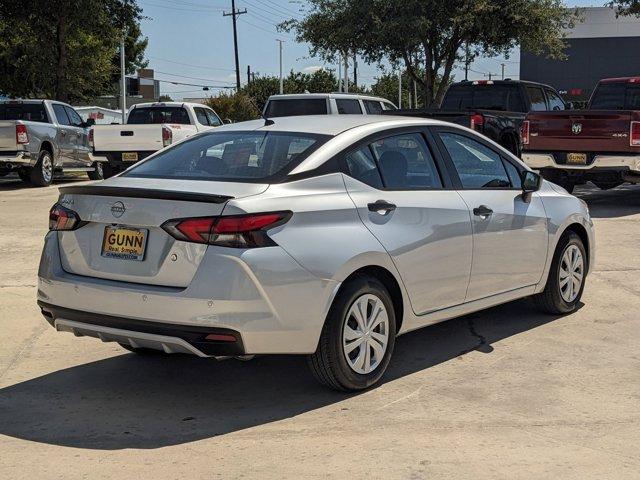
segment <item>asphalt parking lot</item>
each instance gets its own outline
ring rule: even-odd
[[[233,360],[218,362],[189,357],[141,358],[113,345],[54,332],[42,318],[35,303],[37,267],[49,209],[57,197],[57,185],[43,189],[27,188],[14,179],[0,179],[0,479],[228,478],[487,478],[640,479],[640,316],[640,187],[625,186],[605,192],[586,186],[576,192],[589,203],[596,224],[597,262],[588,280],[581,309],[563,318],[541,315],[526,301],[518,301],[401,336],[382,386],[364,393],[344,396],[315,384],[302,357],[261,357],[247,363]]]

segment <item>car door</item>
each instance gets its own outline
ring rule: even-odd
[[[546,260],[548,239],[546,214],[541,200],[537,193],[523,195],[520,177],[523,166],[477,136],[458,129],[439,128],[436,132],[441,148],[445,153],[459,190],[458,191],[472,213],[473,237],[473,259],[469,287],[465,301],[471,301],[536,284],[540,281]]]
[[[75,137],[77,133],[75,128],[72,126],[64,105],[57,103],[51,105],[58,124],[56,139],[59,151],[59,157],[56,166],[68,167],[75,166],[76,161],[75,146],[76,141]]]
[[[357,208],[361,220],[391,256],[408,293],[413,311],[418,315],[459,304],[464,301],[471,268],[472,242],[471,222],[468,208],[455,190],[451,189],[450,179],[446,176],[425,140],[424,131],[415,130],[388,133],[367,139],[346,153],[342,159],[346,188]]]
[[[78,166],[87,166],[91,164],[90,153],[90,149],[88,141],[88,130],[85,125],[85,123],[79,114],[70,106],[65,106],[66,111],[72,127],[73,127],[75,134],[74,140],[75,162]]]

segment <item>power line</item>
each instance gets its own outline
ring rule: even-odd
[[[265,4],[264,2],[266,2],[273,5],[282,11],[287,13],[289,15],[293,15],[297,18],[300,14],[300,12],[294,12],[294,11],[283,6],[281,6],[270,0],[265,0],[264,1],[259,0],[255,0],[257,1],[261,1],[259,2]]]
[[[139,2],[144,6],[149,6],[162,8],[171,10],[175,11],[196,12],[210,12],[223,11],[223,8],[213,8],[215,7],[209,8],[180,8],[175,6],[171,6],[146,2]]]
[[[160,71],[159,70],[155,70],[153,71],[164,75],[175,76],[177,77],[190,79],[207,81],[225,83],[234,83],[232,82],[221,80],[217,80],[206,78],[189,76]]]
[[[204,70],[215,70],[224,71],[235,72],[235,69],[229,68],[211,67],[180,62],[172,60],[155,57],[148,56],[147,58],[154,60],[166,62],[174,64],[196,68]]]

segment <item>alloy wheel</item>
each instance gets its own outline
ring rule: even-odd
[[[53,166],[51,156],[46,154],[42,156],[41,166],[42,176],[46,183],[48,183],[52,180],[53,172]]]
[[[559,282],[560,294],[565,302],[570,303],[576,299],[580,291],[584,277],[584,259],[581,251],[575,244],[571,244],[565,249],[560,263],[559,274]]]

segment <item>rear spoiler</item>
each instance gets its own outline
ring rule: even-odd
[[[67,186],[59,188],[60,195],[68,194],[83,195],[110,196],[134,198],[144,198],[166,200],[212,203],[221,204],[235,197],[221,195],[201,193],[154,189],[92,185],[91,185],[85,186]]]

